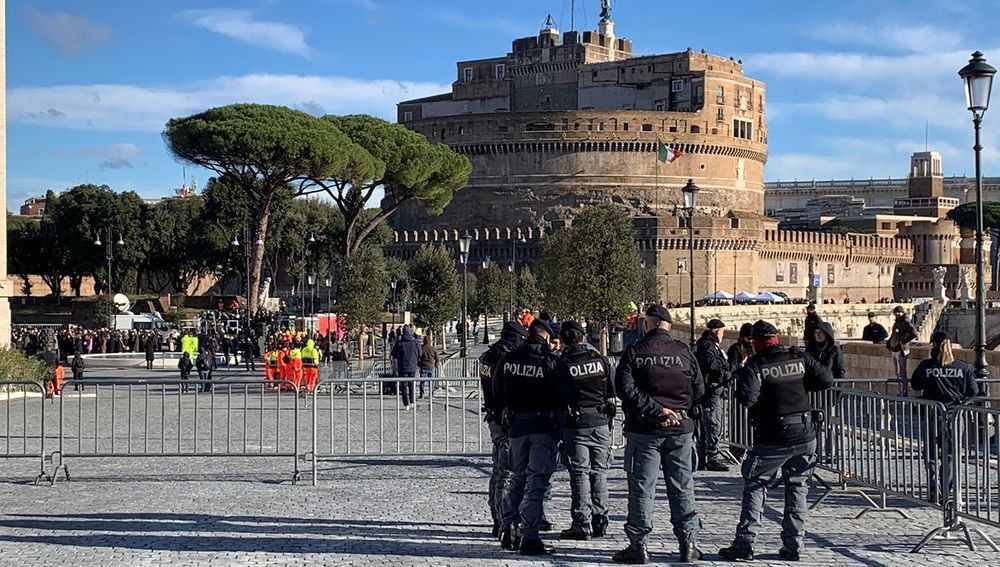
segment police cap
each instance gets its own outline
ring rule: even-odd
[[[577,321],[571,320],[562,323],[561,328],[561,333],[576,332],[582,335],[586,335],[586,332],[582,325]]]
[[[560,323],[553,321],[549,321],[549,324],[552,330],[552,338],[558,338],[560,335],[562,327]]]
[[[753,337],[773,337],[778,335],[778,331],[777,328],[768,322],[763,320],[759,320],[753,324],[752,329]]]
[[[719,329],[721,328],[725,328],[726,325],[721,320],[717,319],[711,319],[707,324],[707,328],[711,330]]]
[[[506,333],[510,333],[518,335],[522,337],[527,337],[528,332],[522,323],[518,321],[512,321],[505,323],[502,329],[502,334]]]
[[[529,332],[533,331],[537,328],[542,330],[547,333],[550,337],[554,337],[555,333],[553,328],[551,322],[546,320],[540,319],[535,319],[528,328]]]
[[[930,342],[933,344],[938,345],[948,338],[948,334],[943,331],[936,331],[931,335]]]
[[[654,304],[648,307],[645,312],[646,316],[654,317],[665,322],[672,323],[672,318],[670,312],[665,307]]]

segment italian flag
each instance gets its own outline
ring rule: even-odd
[[[658,139],[657,150],[657,159],[661,162],[668,163],[672,163],[683,155],[683,153],[676,149],[670,147],[665,144],[662,139]]]

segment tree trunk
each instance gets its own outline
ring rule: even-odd
[[[609,344],[609,325],[603,325],[600,331],[599,338],[599,350],[602,356],[607,356]]]
[[[262,282],[262,269],[264,258],[265,247],[264,243],[267,231],[270,211],[266,209],[262,211],[258,220],[257,231],[257,239],[254,244],[251,256],[251,288],[247,290],[247,300],[249,309],[251,316],[256,315],[259,309],[258,300],[258,294],[261,288]]]

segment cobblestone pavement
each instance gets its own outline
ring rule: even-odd
[[[321,463],[319,486],[293,485],[270,467],[285,468],[271,461],[243,459],[90,460],[76,467],[73,480],[50,487],[30,485],[33,468],[25,462],[0,461],[0,565],[350,565],[571,565],[610,564],[610,555],[626,543],[621,529],[626,502],[626,485],[619,460],[609,481],[612,499],[612,528],[610,538],[585,542],[554,542],[556,555],[529,561],[503,551],[488,535],[488,514],[483,503],[489,463],[481,457],[353,457]],[[872,514],[853,520],[864,504],[857,496],[836,495],[810,516],[805,565],[952,565],[960,563],[997,564],[1000,554],[969,551],[956,541],[935,541],[919,556],[907,551],[941,519],[933,510],[909,507],[910,521],[890,514]],[[700,542],[710,565],[718,548],[729,542],[737,513],[741,483],[736,474],[698,473],[697,496],[704,526]],[[676,559],[676,546],[670,534],[666,503],[661,484],[651,553],[655,562],[663,564]],[[779,511],[768,507],[765,528],[758,544],[758,564],[777,564]],[[558,472],[549,513],[558,528],[568,527],[568,475]]]

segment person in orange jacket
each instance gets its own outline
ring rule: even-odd
[[[50,398],[57,395],[61,395],[62,385],[65,378],[65,369],[57,359],[53,372],[53,376],[48,385],[48,389],[47,393]]]
[[[297,346],[296,346],[290,350],[289,357],[291,361],[292,375],[292,382],[294,383],[296,392],[304,392],[305,384],[303,380],[303,369],[302,350]]]
[[[319,371],[318,366],[320,359],[320,352],[315,346],[314,340],[309,339],[301,350],[302,375],[305,382],[305,387],[308,392],[314,392],[317,384]]]
[[[279,359],[279,352],[273,349],[265,353],[264,358],[265,362],[264,371],[265,377],[272,388],[276,380],[280,379],[278,363]]]
[[[278,386],[283,389],[288,387],[287,382],[293,382],[293,375],[289,353],[289,349],[286,345],[278,353],[277,368],[278,366],[278,377],[283,383]]]

